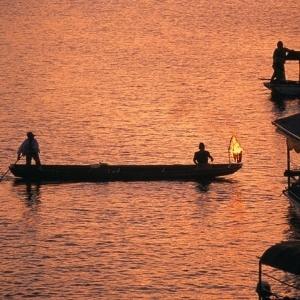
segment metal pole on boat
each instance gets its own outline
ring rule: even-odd
[[[0,178],[0,183],[8,173],[10,170],[9,166],[6,171],[4,173]],[[18,157],[16,161],[15,160],[14,164],[18,164],[17,163],[21,158]]]
[[[290,188],[290,153],[288,143],[288,139],[286,139],[287,151],[287,163],[288,179],[288,188]]]
[[[259,275],[258,288],[257,286],[258,290],[258,299],[260,300],[263,298],[261,298],[262,282],[262,266],[260,261],[259,263]]]

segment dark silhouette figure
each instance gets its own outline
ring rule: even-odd
[[[282,41],[278,41],[277,46],[273,53],[273,64],[272,66],[274,70],[273,74],[271,78],[271,82],[274,81],[286,81],[284,64],[285,64],[286,57],[289,52],[293,50],[291,50],[289,49],[284,47]]]
[[[32,158],[34,159],[37,166],[40,166],[41,164],[39,156],[40,149],[39,151],[39,145],[36,139],[35,140],[35,136],[32,132],[28,132],[27,135],[27,137],[20,146],[17,152],[18,157],[17,155],[18,160],[22,157],[20,156],[25,156],[26,158],[26,165],[31,165]]]
[[[208,151],[205,150],[205,146],[204,143],[201,142],[199,145],[199,151],[195,152],[194,156],[193,161],[196,165],[207,164],[208,164],[208,160],[209,158],[212,162],[213,160],[213,158]]]

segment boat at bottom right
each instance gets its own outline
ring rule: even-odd
[[[286,137],[286,141],[287,149],[286,151],[287,155],[287,167],[283,175],[287,177],[287,186],[283,192],[287,196],[290,201],[291,205],[293,206],[298,217],[300,217],[300,167],[292,167],[291,158],[291,151],[295,151],[296,153],[300,153],[300,113],[278,119],[271,123],[276,126],[278,132],[282,134]]]
[[[299,300],[299,281],[295,280],[300,274],[300,241],[282,241],[267,248],[259,259],[259,276],[256,290],[259,300],[269,300],[273,299],[290,300]],[[265,280],[266,276],[279,286],[285,285],[284,297],[281,293],[274,292],[273,286],[269,282]],[[285,272],[284,279],[279,279],[278,277],[280,272]],[[262,266],[270,266],[272,271],[271,274]]]

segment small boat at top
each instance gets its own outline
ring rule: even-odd
[[[166,180],[195,181],[210,180],[217,177],[229,175],[234,173],[242,167],[242,163],[215,164],[193,165],[134,165],[112,165],[100,163],[93,165],[43,165],[39,167],[34,165],[29,166],[20,164],[13,164],[9,167],[12,174],[18,178],[28,181],[53,181],[57,182],[74,181],[98,182],[113,181],[145,181]]]
[[[286,80],[288,81],[280,82],[265,82],[263,83],[265,87],[272,91],[275,95],[276,94],[288,97],[299,97],[300,95],[300,81]]]
[[[300,113],[278,119],[272,122],[277,128],[277,131],[282,134],[286,137],[286,141],[287,149],[286,151],[287,155],[287,168],[284,172],[284,174],[287,178],[287,188],[282,192],[289,198],[290,202],[295,209],[296,214],[300,217],[300,168],[291,168],[291,151],[295,151],[296,153],[300,153]]]
[[[300,51],[290,51],[286,57],[285,61],[298,61],[299,65],[299,78],[297,81],[295,80],[275,81],[277,80],[272,81],[264,82],[263,81],[263,85],[274,93],[274,94],[289,97],[300,97]]]

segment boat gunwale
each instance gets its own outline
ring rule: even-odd
[[[44,165],[44,169],[45,173],[43,175],[43,167],[20,165],[14,164],[10,166],[10,170],[15,177],[30,180],[70,181],[87,181],[91,182],[104,181],[152,181],[165,180],[172,181],[176,180],[183,181],[195,181],[203,179],[211,179],[232,174],[239,170],[242,166],[242,163],[231,163],[229,164],[209,164],[202,167],[195,165],[113,165],[71,165],[71,168],[67,165]],[[73,173],[78,170],[78,174]]]

